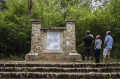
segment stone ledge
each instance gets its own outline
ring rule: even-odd
[[[26,55],[38,55],[38,53],[29,53]]]
[[[35,54],[29,55],[30,54],[25,55],[25,60],[28,61],[38,61],[40,60],[45,61],[49,61],[47,60],[52,61],[82,61],[80,53],[79,55],[67,55],[62,53],[56,54],[44,54],[46,53],[42,54],[34,55]]]
[[[116,68],[117,67],[113,68],[112,67],[110,68],[84,68],[86,67],[80,68],[73,68],[59,67],[0,67],[0,72],[8,72],[6,71],[13,72],[25,72],[23,71],[32,72],[73,72],[71,73],[75,72],[73,73],[80,72],[86,73],[95,72],[100,72],[98,73],[103,72],[101,73],[105,72],[103,73],[108,72],[112,72],[110,73],[115,72],[119,72],[120,71],[120,67]]]
[[[0,72],[0,78],[39,78],[44,79],[42,78],[51,79],[64,79],[62,78],[67,79],[78,79],[82,78],[83,79],[83,78],[87,79],[85,78],[90,79],[109,79],[110,78],[115,79],[119,79],[120,77],[120,73],[93,73],[95,72],[87,73],[59,73],[61,72],[55,73],[50,72],[52,73],[43,72],[45,73],[37,72]]]
[[[29,21],[34,22],[42,22],[42,20],[40,19],[32,19]]]
[[[103,67],[104,68],[109,67],[107,68],[114,67],[120,67],[120,63],[118,64],[112,64],[114,63],[108,64],[91,64],[77,63],[72,62],[74,63],[70,62],[72,63],[63,63],[65,62],[59,63],[51,63],[53,64],[49,63],[50,64],[46,63],[42,63],[34,64],[30,62],[31,63],[27,63],[27,60],[26,63],[18,63],[20,62],[16,63],[10,63],[12,62],[8,63],[0,63],[0,67],[60,67],[73,68],[84,67],[88,67],[88,66],[92,68],[98,68]]]
[[[69,53],[69,55],[79,55],[81,54],[75,53]]]
[[[75,22],[77,21],[73,19],[67,20],[67,19],[64,21],[69,22]]]
[[[39,29],[44,30],[66,30],[68,28],[64,27],[42,27]]]

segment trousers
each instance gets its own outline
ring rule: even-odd
[[[95,53],[94,51],[95,57],[95,63],[99,63],[100,61],[100,53],[101,49],[95,49]]]

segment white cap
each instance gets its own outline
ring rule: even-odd
[[[111,31],[107,31],[106,33],[111,33]]]

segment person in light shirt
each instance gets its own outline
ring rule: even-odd
[[[107,55],[108,62],[110,58],[110,54],[112,47],[114,44],[113,38],[111,36],[111,31],[108,31],[107,30],[105,39],[104,44],[103,57],[103,63],[105,63],[106,57]]]
[[[99,63],[100,61],[100,56],[101,46],[102,42],[101,37],[100,35],[97,35],[95,40],[94,49],[95,59],[95,63]]]

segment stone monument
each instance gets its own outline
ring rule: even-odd
[[[32,25],[32,30],[31,45],[31,49],[30,53],[29,53],[25,55],[25,60],[28,61],[36,61],[40,60],[55,61],[81,61],[81,55],[77,53],[76,49],[76,45],[75,30],[75,22],[77,21],[73,20],[66,20],[66,27],[41,27],[42,21],[38,19],[33,19],[32,21],[31,19]]]

